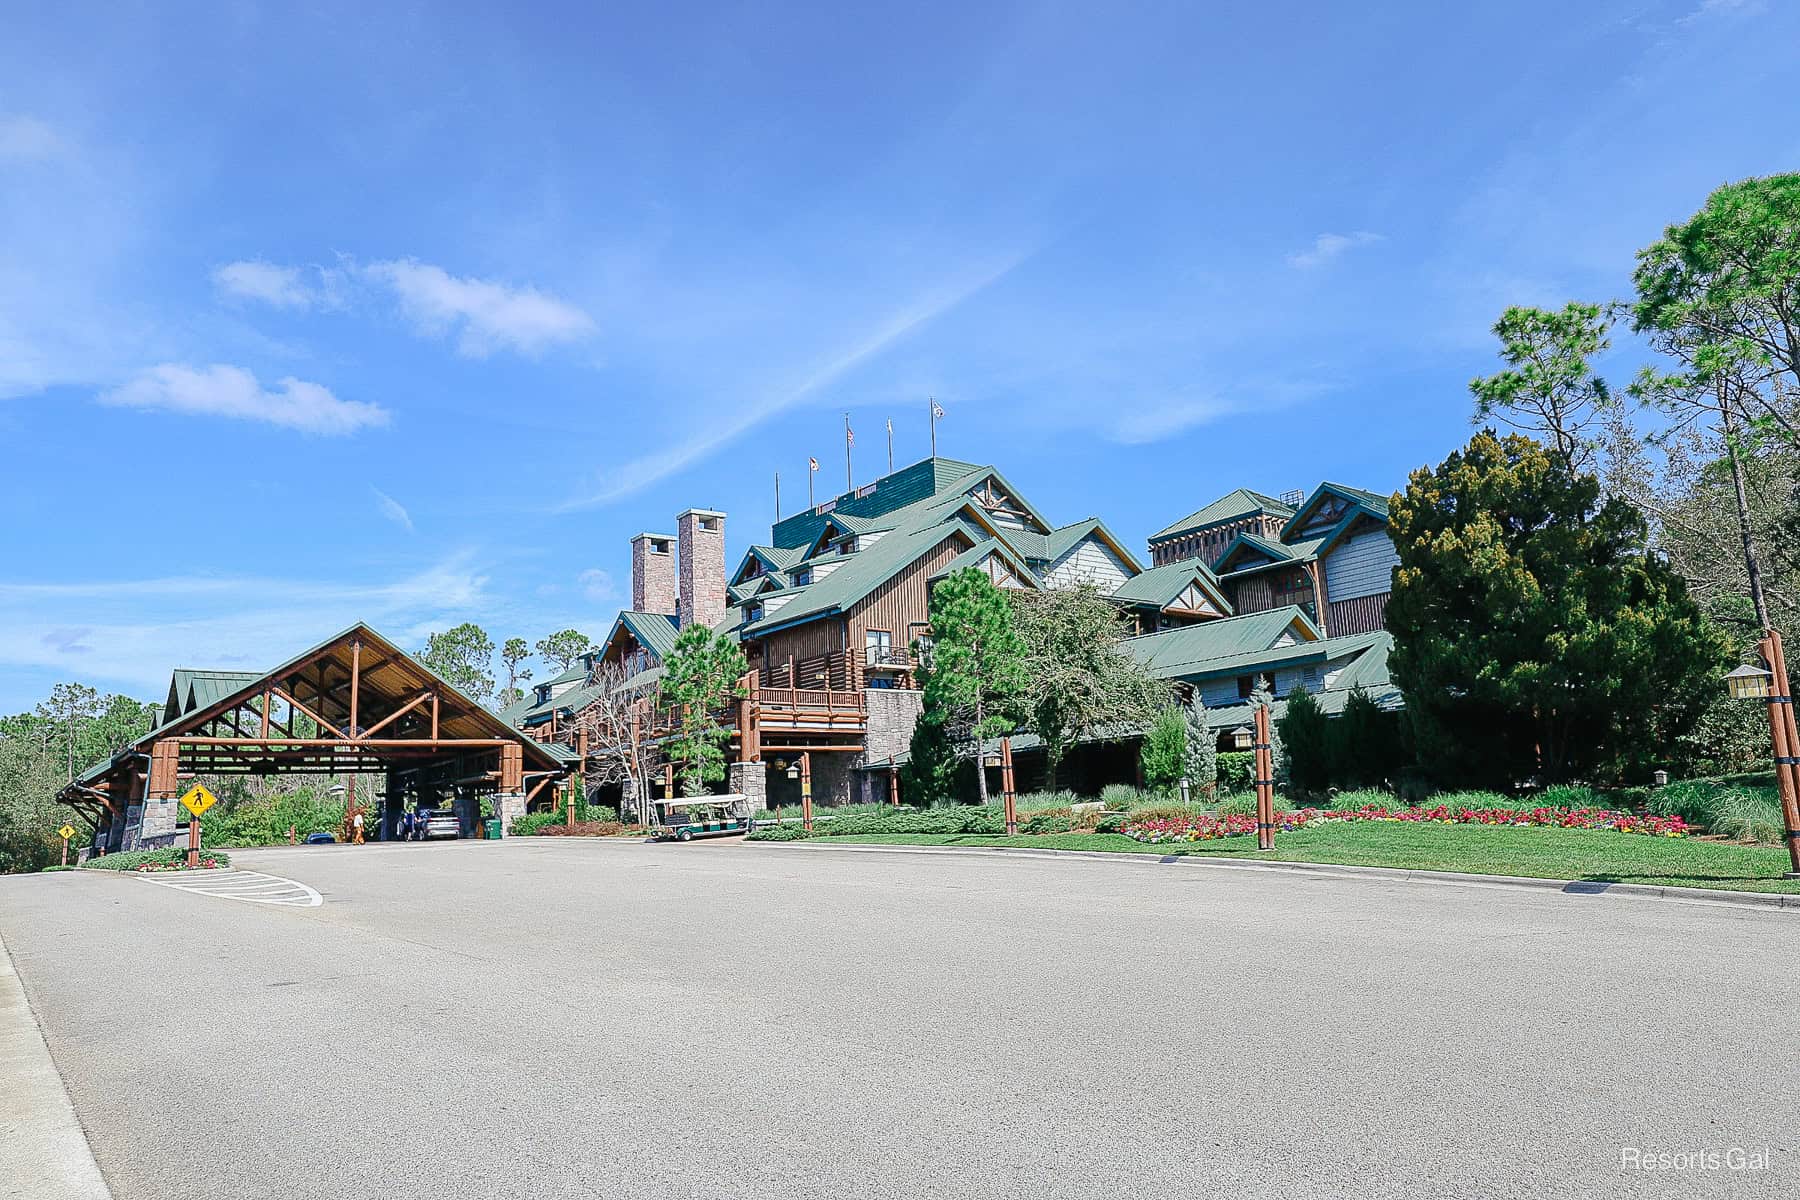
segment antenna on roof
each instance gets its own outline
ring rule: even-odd
[[[1306,492],[1301,489],[1291,489],[1280,494],[1279,499],[1283,504],[1291,508],[1296,508],[1305,500]]]

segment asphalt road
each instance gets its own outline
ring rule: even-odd
[[[722,843],[655,846],[544,839],[431,846],[305,848],[241,854],[240,865],[316,888],[320,906],[263,904],[89,872],[0,880],[0,928],[103,1171],[120,1200],[208,1197],[559,1197],[1770,1196],[1800,1195],[1800,921],[1791,913],[1724,906],[1169,865],[860,853]],[[1622,1147],[1650,1155],[1719,1154],[1649,1171],[1621,1169]],[[1733,1170],[1732,1148],[1769,1156]]]

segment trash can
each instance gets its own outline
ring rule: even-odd
[[[485,838],[492,840],[496,840],[501,838],[501,821],[496,818],[492,819],[488,819],[485,823]]]

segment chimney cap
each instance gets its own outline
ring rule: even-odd
[[[673,541],[677,540],[676,535],[671,534],[648,532],[641,532],[632,536],[630,540],[633,543],[646,540],[658,540]]]
[[[690,516],[726,518],[727,514],[722,511],[696,507],[682,511],[677,517],[678,522]]]

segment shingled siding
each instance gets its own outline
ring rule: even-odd
[[[1102,592],[1110,594],[1134,574],[1115,553],[1098,538],[1090,536],[1085,538],[1052,565],[1044,577],[1051,587],[1068,587],[1080,582],[1088,582],[1098,587]]]
[[[1391,592],[1393,570],[1398,562],[1397,552],[1385,528],[1377,526],[1347,539],[1331,550],[1324,560],[1326,594],[1334,609],[1337,602]],[[1333,633],[1347,632],[1334,627]]]

